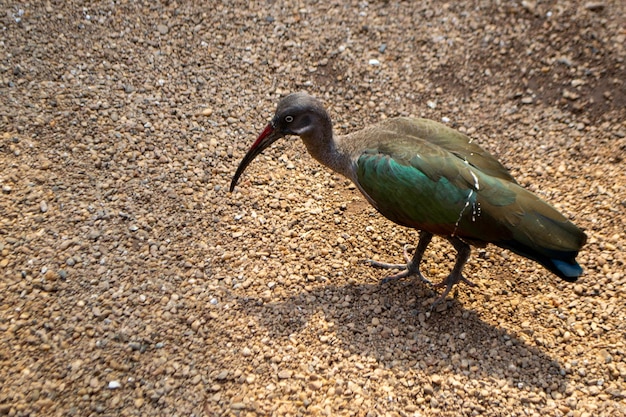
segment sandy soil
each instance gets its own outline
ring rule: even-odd
[[[74,1],[0,2],[0,416],[297,416],[301,415],[410,416],[626,416],[625,226],[626,222],[626,3],[620,0],[582,1],[338,1],[238,2],[190,1]],[[393,225],[375,212],[349,183],[313,161],[297,138],[281,141],[252,164],[233,194],[227,189],[238,162],[273,113],[279,96],[303,89],[325,101],[339,134],[349,132],[386,117],[409,115],[433,118],[469,134],[501,160],[522,184],[552,203],[590,235],[579,258],[586,274],[575,284],[565,283],[532,262],[494,247],[474,251],[465,272],[478,287],[460,286],[438,312],[428,311],[438,292],[414,278],[380,286],[384,273],[360,262],[367,258],[399,262],[404,244],[417,242],[417,232]],[[455,253],[445,241],[436,240],[426,253],[425,271],[434,281],[446,277]]]

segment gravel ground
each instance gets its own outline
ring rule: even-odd
[[[91,1],[0,2],[0,415],[19,416],[252,416],[256,415],[457,416],[626,416],[626,315],[625,311],[626,125],[626,2],[621,0],[581,1],[472,0],[461,2],[334,1],[232,2],[107,0]],[[416,243],[417,232],[397,227],[375,213],[352,186],[311,159],[298,139],[281,141],[251,165],[233,194],[226,190],[240,158],[273,113],[279,96],[303,89],[325,101],[339,133],[349,132],[385,117],[412,115],[442,120],[469,135],[500,158],[522,184],[546,198],[587,231],[590,240],[578,257],[587,273],[575,284],[565,283],[533,263],[495,247],[475,251],[465,271],[477,287],[458,286],[455,295],[434,312],[428,310],[437,293],[414,278],[379,286],[384,273],[360,263],[365,258],[399,262],[404,243]],[[427,253],[423,270],[435,280],[444,278],[455,253],[444,240],[435,240]]]

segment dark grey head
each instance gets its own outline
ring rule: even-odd
[[[314,131],[321,128],[330,129],[331,124],[329,116],[319,100],[303,92],[291,93],[279,102],[274,116],[271,121],[260,134],[240,163],[234,176],[231,182],[230,191],[232,192],[240,176],[255,157],[274,142],[282,137],[289,135],[295,135],[305,138],[312,136]]]
[[[305,136],[319,125],[323,123],[321,119],[328,119],[328,115],[321,102],[314,97],[304,92],[297,92],[284,97],[279,103],[276,111],[271,123],[275,130],[279,131],[283,136],[290,135]]]

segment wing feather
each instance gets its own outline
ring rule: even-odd
[[[547,250],[564,251],[575,250],[581,246],[582,232],[551,206],[515,183],[504,178],[491,176],[453,153],[435,144],[414,138],[395,134],[395,140],[381,140],[381,145],[364,151],[356,161],[358,185],[366,196],[383,215],[396,223],[441,235],[453,235],[475,242],[489,242],[494,243],[518,240],[529,246],[538,246]]]

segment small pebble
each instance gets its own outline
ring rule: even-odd
[[[594,12],[598,12],[602,11],[605,7],[605,3],[603,2],[587,2],[584,7],[589,10]]]
[[[121,384],[120,382],[116,380],[113,380],[108,383],[108,388],[111,389],[116,389],[121,388]]]
[[[194,320],[191,324],[191,326],[190,326],[193,331],[196,332],[198,331],[201,325],[201,322],[198,320]]]
[[[89,380],[89,386],[92,388],[99,388],[100,384],[100,383],[98,379],[99,378],[93,377]]]
[[[282,370],[278,372],[278,378],[281,379],[287,379],[292,377],[293,372],[289,370]]]
[[[320,380],[316,380],[314,381],[310,381],[308,384],[309,388],[312,390],[316,391],[322,388],[323,386],[323,382]]]
[[[246,408],[246,404],[242,402],[235,402],[230,405],[230,407],[231,409],[236,410],[242,410]]]
[[[585,291],[584,286],[580,284],[576,284],[574,287],[574,293],[578,295],[583,295]]]

